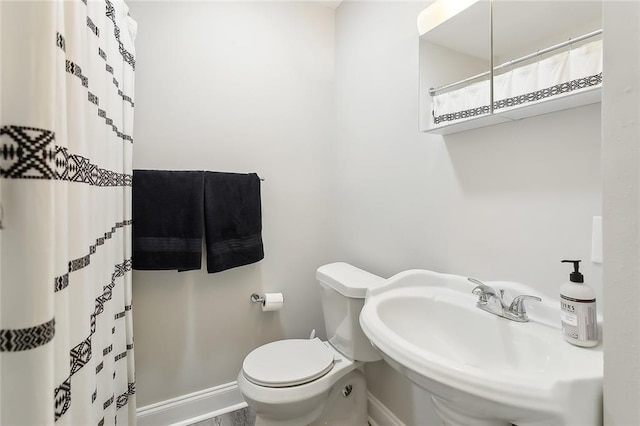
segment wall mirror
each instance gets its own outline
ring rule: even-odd
[[[602,83],[602,0],[437,0],[418,16],[418,27],[420,35],[420,130],[438,134],[453,133],[599,102]]]
[[[491,48],[491,5],[489,0],[469,1],[440,1],[435,2],[419,15],[418,24],[420,34],[420,93],[421,111],[420,128],[424,131],[461,124],[490,114]]]
[[[493,13],[494,113],[512,119],[516,119],[592,103],[599,102],[602,79],[602,38],[601,1],[572,1],[529,0],[493,0]]]

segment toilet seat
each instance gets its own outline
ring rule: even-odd
[[[251,382],[260,386],[279,388],[300,385],[313,381],[327,374],[334,367],[334,352],[319,339],[290,339],[273,342],[260,347],[251,352],[244,360],[242,370],[244,376]]]

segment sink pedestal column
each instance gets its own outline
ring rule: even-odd
[[[443,422],[443,426],[466,426],[470,425],[479,426],[512,426],[512,423],[497,419],[481,418],[466,413],[462,413],[452,407],[452,404],[438,397],[432,396],[432,400],[437,413]]]

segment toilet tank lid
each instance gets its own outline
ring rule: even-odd
[[[337,262],[324,265],[317,269],[316,278],[321,282],[326,284],[345,296],[355,298],[364,298],[366,294],[367,289],[373,287],[382,283],[385,279],[344,262]]]

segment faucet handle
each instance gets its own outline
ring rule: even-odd
[[[477,285],[472,291],[472,293],[479,296],[479,301],[484,302],[488,302],[488,296],[497,296],[495,289],[488,285],[474,278],[467,278],[468,281]],[[504,290],[499,288],[500,299],[502,299],[504,295]]]
[[[512,317],[514,317],[518,320],[524,322],[528,321],[528,317],[523,301],[526,300],[531,300],[541,302],[542,300],[540,297],[528,295],[519,295],[514,298],[508,310]]]
[[[476,285],[472,291],[473,294],[479,296],[479,302],[483,303],[487,303],[488,299],[487,300],[487,295],[493,293],[491,288],[479,280],[472,278],[467,278],[468,281]]]
[[[477,287],[472,291],[475,294],[477,294],[476,290],[480,291],[488,286],[479,280],[470,277],[466,279],[473,284],[476,284]]]

